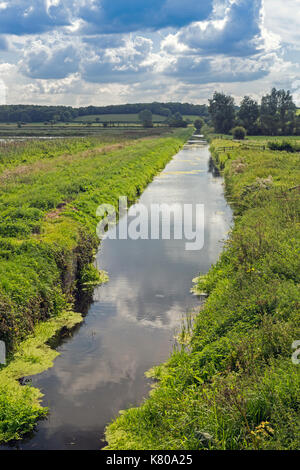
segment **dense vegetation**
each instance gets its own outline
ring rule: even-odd
[[[277,90],[273,88],[270,93],[262,97],[260,106],[255,100],[246,95],[238,108],[235,104],[233,97],[221,93],[215,92],[212,99],[209,100],[209,111],[215,132],[228,134],[234,126],[243,126],[249,135],[300,135],[300,116],[298,115],[296,106],[293,101],[293,98],[289,91],[281,90]]]
[[[292,362],[292,343],[300,338],[300,257],[300,217],[300,166],[297,153],[246,148],[237,142],[214,140],[211,147],[214,160],[219,167],[224,169],[227,195],[235,214],[235,225],[219,260],[206,275],[201,275],[197,280],[196,291],[208,294],[206,303],[193,322],[189,317],[178,341],[178,346],[167,363],[154,369],[150,374],[158,380],[150,396],[141,407],[125,411],[107,428],[108,449],[300,449],[300,366]],[[224,146],[233,149],[224,151]]]
[[[137,115],[142,111],[146,109],[157,115],[162,116],[166,118],[178,112],[183,115],[208,116],[207,105],[195,105],[187,103],[155,103],[143,103],[135,104],[115,105],[100,107],[92,106],[76,108],[61,106],[45,106],[23,105],[0,105],[0,122],[23,122],[27,123],[34,122],[44,122],[59,121],[66,122],[71,121],[77,118],[84,117],[90,115],[116,115],[133,114]]]
[[[77,288],[86,288],[101,280],[92,264],[98,242],[95,229],[97,224],[96,209],[101,203],[109,203],[117,206],[119,195],[127,195],[129,202],[133,202],[153,177],[179,149],[190,134],[189,130],[167,131],[163,137],[148,137],[144,139],[128,140],[125,133],[119,141],[92,139],[67,140],[10,144],[1,148],[0,163],[0,220],[0,340],[5,341],[9,352],[9,365],[0,371],[0,441],[18,438],[33,427],[37,417],[46,414],[38,402],[41,393],[29,386],[20,386],[17,380],[27,374],[49,367],[56,354],[43,343],[60,327],[68,323],[72,325],[78,322],[78,317],[69,311]],[[49,320],[45,323],[38,323],[42,320]],[[34,335],[28,338],[29,332]]]

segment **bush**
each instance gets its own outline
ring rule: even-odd
[[[240,140],[244,140],[247,134],[247,132],[245,128],[241,126],[236,126],[238,127],[233,128],[231,132],[233,136],[234,139]]]
[[[199,131],[202,129],[202,128],[204,124],[204,123],[203,119],[199,118],[195,120],[194,122],[194,126],[198,132]]]
[[[279,151],[294,152],[299,152],[300,150],[300,146],[296,144],[286,140],[281,140],[283,141],[272,141],[268,142],[268,148],[271,150]]]

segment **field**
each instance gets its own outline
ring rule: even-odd
[[[133,203],[157,172],[161,170],[188,138],[191,130],[160,129],[155,136],[155,130],[142,130],[137,133],[106,133],[97,138],[65,139],[41,141],[14,142],[0,146],[0,222],[0,339],[5,342],[9,352],[8,365],[0,370],[0,441],[18,439],[33,428],[38,418],[44,416],[47,410],[40,406],[41,393],[29,385],[21,386],[17,379],[39,372],[50,367],[57,353],[44,343],[63,327],[71,328],[83,319],[71,310],[76,293],[89,291],[93,286],[107,280],[105,273],[100,273],[93,267],[94,253],[99,242],[95,229],[99,220],[96,216],[96,208],[102,203],[109,203],[117,207],[119,195],[127,195],[129,203]]]
[[[116,135],[120,132],[119,128],[123,128],[126,132],[129,130],[136,131],[143,127],[137,114],[106,114],[104,115],[93,115],[81,116],[70,122],[66,122],[44,123],[45,122],[29,123],[0,123],[0,139],[18,136],[23,137],[59,137],[100,136],[107,130],[102,123],[106,123],[112,133],[115,129]],[[167,127],[166,121],[166,117],[153,114],[153,123],[155,128]],[[192,124],[198,116],[182,116]]]
[[[101,122],[112,122],[129,123],[127,124],[134,123],[138,123],[140,122],[138,114],[104,114],[102,115],[94,115],[80,116],[73,121],[76,122],[93,122],[93,123],[97,122],[97,118]],[[157,123],[166,121],[167,117],[161,115],[153,114],[153,123]],[[200,116],[190,115],[184,115],[183,118],[192,122]]]
[[[78,122],[96,122],[97,118],[101,122],[111,122],[134,123],[140,123],[138,114],[105,114],[101,115],[93,115],[79,116],[73,121]],[[166,120],[166,117],[164,116],[153,114],[153,122],[162,122]]]
[[[271,141],[278,141],[285,140],[300,141],[300,136],[247,136],[244,140],[244,142],[251,141],[259,143],[259,145],[264,144]],[[218,134],[211,134],[208,136],[210,141],[214,140],[215,139],[221,139],[227,141],[232,141],[233,139],[232,135]]]
[[[51,137],[55,138],[60,137],[101,137],[107,133],[107,129],[101,124],[93,123],[95,124],[65,123],[57,123],[53,125],[38,123],[32,123],[30,124],[24,124],[20,127],[15,124],[0,124],[0,145],[1,143],[1,139],[6,139],[18,137],[23,138],[46,138]],[[116,136],[125,132],[128,136],[128,133],[135,136],[144,131],[143,127],[140,125],[123,123],[121,126],[114,125],[113,127],[109,126],[109,133]],[[161,132],[164,133],[167,126],[164,124],[155,124],[152,132],[156,135]]]
[[[169,361],[148,373],[157,380],[149,398],[139,407],[127,410],[108,426],[106,436],[109,450],[183,449],[188,450],[214,449],[219,450],[300,449],[300,367],[292,357],[292,344],[300,338],[300,257],[300,168],[299,153],[244,148],[236,142],[220,139],[212,141],[211,150],[216,165],[224,171],[227,197],[234,211],[235,223],[225,248],[219,260],[206,275],[201,274],[195,281],[195,292],[208,294],[206,304],[194,318],[188,314],[176,347]],[[223,152],[222,148],[234,145],[235,149]],[[253,144],[260,145],[262,139],[253,140]]]

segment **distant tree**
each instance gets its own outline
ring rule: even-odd
[[[300,115],[297,115],[295,118],[295,123],[294,132],[298,137],[300,134]]]
[[[209,111],[216,133],[229,133],[233,126],[235,118],[235,109],[234,100],[231,96],[221,93],[215,92],[212,99],[209,100]]]
[[[203,119],[199,118],[197,118],[194,122],[194,126],[198,132],[199,131],[200,131],[204,124],[204,123]]]
[[[289,91],[282,90],[277,91],[278,101],[278,109],[280,117],[280,123],[281,131],[282,135],[290,134],[293,133],[293,129],[295,124],[295,120],[297,108],[293,101],[293,98]]]
[[[289,91],[281,90],[277,90],[274,87],[269,94],[262,97],[261,106],[260,120],[263,132],[270,135],[279,135],[280,133],[284,136],[286,132],[291,132],[295,124],[296,107],[293,101],[292,96]]]
[[[143,127],[148,128],[153,127],[153,118],[151,110],[145,109],[139,113],[139,118],[142,123]]]
[[[258,103],[255,100],[248,96],[245,96],[241,103],[240,108],[238,112],[238,116],[243,127],[245,127],[249,134],[253,134],[257,133],[257,121],[259,117],[260,112]]]
[[[172,114],[169,108],[166,108],[161,106],[157,109],[156,113],[160,115],[168,117]]]
[[[238,127],[234,127],[231,132],[233,136],[234,139],[239,140],[244,140],[247,134],[247,132],[245,128],[241,126],[236,126]]]
[[[183,127],[183,128],[187,127],[188,123],[183,119],[182,115],[178,112],[173,115],[169,117],[168,122],[169,126],[172,127]]]
[[[59,120],[65,122],[72,120],[72,115],[69,111],[65,111],[60,114]]]

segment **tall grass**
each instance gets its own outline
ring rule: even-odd
[[[186,346],[174,352],[167,363],[157,368],[154,375],[159,381],[149,397],[141,406],[122,413],[107,429],[108,449],[293,449],[300,449],[300,365],[294,365],[291,359],[293,341],[300,340],[300,233],[299,228],[300,216],[300,167],[299,156],[292,153],[237,148],[223,153],[220,149],[233,143],[222,140],[213,140],[211,148],[216,164],[223,168],[227,195],[235,212],[235,224],[223,254],[206,276],[199,276],[198,289],[209,294],[206,304],[195,320],[191,338]]]
[[[190,132],[180,130],[162,137],[154,137],[116,142],[80,140],[44,143],[34,143],[14,148],[2,158],[6,166],[0,174],[0,340],[5,341],[9,354],[9,364],[13,363],[20,343],[33,333],[38,322],[60,318],[73,301],[77,288],[89,289],[98,278],[91,267],[98,242],[96,235],[96,226],[99,221],[96,216],[96,208],[103,203],[111,203],[117,208],[119,196],[127,196],[130,203],[134,202],[156,173],[161,170],[184,143]],[[38,404],[39,393],[33,390],[20,392],[14,379],[7,384],[5,367],[0,373],[0,440],[18,438],[31,429],[37,415],[43,415],[44,411]],[[26,374],[24,358],[23,366],[19,368],[19,377]],[[103,273],[100,280],[107,280]],[[33,360],[40,362],[39,356]]]

